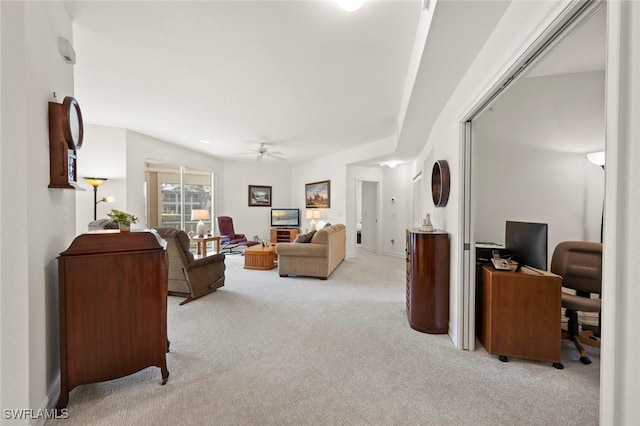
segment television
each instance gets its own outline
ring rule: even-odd
[[[300,216],[299,209],[291,208],[271,208],[271,227],[289,227],[296,228],[300,226]]]
[[[535,223],[527,222],[507,221],[505,232],[505,245],[506,251],[512,254],[512,259],[516,261],[520,266],[525,265],[541,270],[547,271],[547,256],[548,225],[545,223]]]

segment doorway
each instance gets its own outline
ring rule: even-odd
[[[590,167],[586,160],[586,153],[595,149],[592,143],[560,152],[554,147],[517,147],[519,154],[512,145],[506,150],[502,147],[490,154],[482,145],[482,130],[491,129],[491,139],[500,133],[498,128],[510,119],[504,118],[490,122],[494,106],[501,105],[503,110],[507,110],[508,103],[500,104],[523,81],[524,77],[533,75],[532,70],[544,68],[545,64],[553,61],[553,54],[564,46],[571,46],[575,37],[580,31],[593,26],[594,21],[606,22],[606,11],[601,2],[575,3],[566,9],[545,35],[535,42],[519,62],[515,64],[472,110],[461,123],[463,170],[463,238],[462,269],[463,283],[461,299],[462,349],[474,350],[476,342],[476,320],[475,245],[477,241],[503,243],[505,219],[519,219],[546,222],[555,220],[543,205],[560,204],[565,200],[545,200],[540,209],[532,208],[519,212],[503,208],[506,203],[521,203],[523,197],[531,196],[531,188],[517,183],[514,178],[514,174],[527,172],[523,166],[514,169],[510,172],[491,170],[483,174],[479,162],[483,156],[489,156],[492,164],[508,165],[523,160],[514,156],[526,157],[525,165],[533,165],[533,156],[538,156],[537,163],[542,170],[554,170],[563,161],[569,159],[585,170]],[[566,226],[558,223],[552,228],[560,231],[549,239],[549,252],[553,250],[555,240],[565,239]],[[604,92],[604,51],[606,32],[603,23],[598,42],[603,46],[601,86]],[[489,201],[485,198],[492,193],[490,188],[501,188],[506,199]],[[550,188],[551,182],[529,176],[523,178],[539,184],[541,191]],[[602,93],[601,132],[600,149],[604,148],[604,93]],[[524,135],[512,131],[507,137],[509,143]],[[586,206],[594,201],[585,197],[580,201]],[[596,203],[602,203],[602,194],[598,194]],[[585,130],[578,124],[573,123],[578,130]],[[599,76],[590,76],[592,81],[597,80]],[[600,186],[604,191],[604,176]],[[573,70],[574,75],[585,71]],[[594,239],[588,236],[584,234],[583,239]],[[598,222],[595,232],[600,233]],[[593,222],[592,217],[583,221]],[[532,131],[526,124],[526,132]],[[509,215],[509,217],[496,217],[500,215]],[[546,122],[555,124],[554,119]],[[594,169],[587,172],[601,172]],[[496,155],[501,157],[496,163]],[[586,229],[585,223],[579,223]],[[482,204],[475,202],[482,199]]]
[[[380,202],[379,181],[357,180],[356,199],[357,248],[377,253],[379,252],[379,220]]]

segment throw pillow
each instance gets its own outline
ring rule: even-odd
[[[300,234],[295,238],[294,243],[310,243],[316,231],[312,231],[306,234]]]

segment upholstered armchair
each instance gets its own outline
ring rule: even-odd
[[[232,218],[228,216],[218,216],[218,225],[221,236],[221,243],[224,251],[226,249],[231,254],[240,252],[234,252],[233,248],[240,246],[244,246],[249,247],[258,244],[258,242],[252,241],[248,241],[245,234],[236,233],[234,227]]]
[[[190,240],[185,231],[172,228],[156,228],[160,236],[167,241],[167,251],[169,260],[168,283],[169,295],[187,298],[179,304],[184,304],[215,291],[224,284],[225,278],[225,254],[219,253],[196,259],[190,251]]]

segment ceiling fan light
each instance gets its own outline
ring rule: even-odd
[[[340,7],[344,10],[349,12],[353,12],[359,9],[360,9],[364,2],[364,0],[338,0],[337,2]]]

